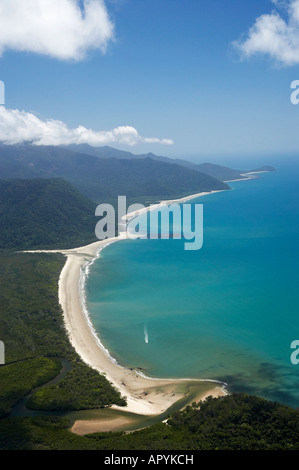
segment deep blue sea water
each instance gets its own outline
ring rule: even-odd
[[[86,297],[91,319],[102,342],[121,365],[143,369],[145,374],[153,377],[208,378],[227,382],[229,391],[243,391],[252,393],[293,406],[299,406],[299,365],[293,365],[290,360],[292,340],[299,340],[299,193],[299,165],[294,162],[280,162],[276,163],[278,172],[263,174],[259,179],[230,183],[232,190],[203,197],[191,202],[204,204],[204,245],[199,251],[184,251],[184,240],[126,240],[112,244],[102,251],[99,259],[91,266],[86,285]]]

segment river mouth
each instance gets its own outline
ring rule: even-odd
[[[83,435],[92,432],[100,432],[121,431],[130,432],[153,425],[166,419],[172,414],[184,408],[195,401],[198,402],[198,398],[202,396],[206,396],[213,387],[212,382],[185,382],[180,386],[183,397],[178,400],[160,415],[141,415],[123,410],[106,408],[72,411],[48,411],[29,409],[26,405],[29,399],[39,390],[48,386],[55,385],[65,378],[66,374],[70,371],[72,367],[70,362],[63,358],[58,358],[61,361],[62,367],[58,375],[50,381],[36,388],[29,393],[15,404],[9,416],[12,418],[18,418],[42,416],[65,417],[70,419],[69,429],[77,434]],[[83,431],[87,429],[87,432],[82,432],[82,427],[79,422],[84,422]],[[219,388],[220,384],[215,383],[215,388]]]

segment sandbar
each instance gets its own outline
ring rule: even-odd
[[[146,377],[137,370],[126,368],[116,362],[102,344],[93,327],[88,315],[84,311],[82,300],[82,276],[87,265],[92,262],[98,257],[101,250],[110,244],[127,238],[126,233],[120,233],[117,237],[111,238],[73,249],[63,250],[37,250],[33,252],[61,253],[67,258],[59,279],[59,302],[62,307],[64,322],[68,337],[75,350],[84,362],[105,376],[108,380],[127,400],[127,405],[123,407],[113,406],[111,408],[142,415],[160,415],[178,400],[183,397],[185,393],[183,385],[191,382],[210,382],[210,391],[198,396],[198,401],[210,395],[214,397],[226,395],[225,384],[213,380],[197,379],[163,379]],[[121,422],[90,422],[90,427],[86,421],[80,423],[76,421],[73,428],[75,432],[81,434],[103,430],[112,430],[118,428]],[[145,208],[143,212],[157,208],[162,204],[183,203],[195,198],[211,194],[219,191],[214,191],[205,193],[198,193],[178,199],[169,201],[162,201],[157,204]],[[141,210],[126,216],[126,220],[142,213]]]

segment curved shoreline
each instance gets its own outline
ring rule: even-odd
[[[71,343],[83,361],[104,375],[120,392],[127,400],[127,406],[123,407],[112,406],[115,409],[119,409],[143,415],[150,415],[161,414],[184,395],[181,388],[183,383],[198,382],[207,382],[207,380],[199,379],[158,379],[147,377],[138,371],[125,368],[117,363],[99,341],[97,336],[94,332],[91,322],[83,311],[80,296],[79,286],[82,268],[88,260],[94,259],[92,251],[106,246],[105,242],[97,242],[95,244],[62,253],[66,255],[67,259],[59,279],[59,299],[64,315],[65,326]],[[211,395],[215,396],[224,395],[223,383],[208,380],[211,384]]]
[[[85,303],[84,287],[86,274],[85,270],[97,259],[101,250],[110,244],[128,238],[124,232],[117,237],[111,238],[85,246],[67,250],[36,250],[35,252],[61,253],[67,258],[59,279],[59,302],[62,308],[65,327],[71,344],[84,362],[105,376],[127,401],[127,407],[114,406],[111,408],[142,415],[160,415],[185,395],[188,384],[193,383],[211,383],[210,392],[199,393],[198,401],[210,395],[216,397],[226,395],[225,384],[216,380],[204,379],[164,379],[148,377],[138,371],[121,366],[110,354],[108,350],[104,347],[91,322]],[[128,214],[125,218],[127,220],[150,210],[156,209],[163,204],[183,203],[196,198],[215,193],[220,191],[202,192],[178,199],[166,201],[147,207],[143,210]]]

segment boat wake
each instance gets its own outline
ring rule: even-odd
[[[144,340],[147,345],[149,341],[147,326],[147,325],[144,325]]]

